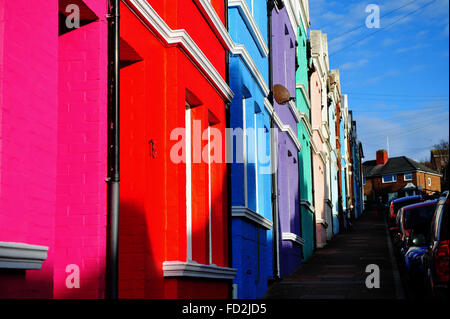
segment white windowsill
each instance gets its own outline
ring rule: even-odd
[[[291,241],[300,245],[304,245],[305,241],[304,239],[297,235],[293,233],[285,232],[283,232],[282,235],[282,240]]]
[[[11,242],[0,242],[0,268],[17,269],[41,269],[43,263],[47,258],[48,247],[44,246],[33,245],[21,243]]]
[[[232,209],[232,217],[240,217],[245,218],[255,223],[260,226],[269,230],[272,228],[273,224],[272,222],[261,215],[257,213],[246,207],[240,206],[233,206]]]
[[[220,267],[216,265],[208,265],[200,264],[196,262],[192,261],[188,262],[176,261],[163,261],[163,267],[164,277],[188,277],[207,278],[229,280],[233,279],[237,271],[236,269],[224,267]]]

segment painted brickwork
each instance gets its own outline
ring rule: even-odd
[[[283,239],[283,233],[300,237],[301,233],[301,226],[299,198],[299,175],[298,154],[299,150],[295,143],[293,138],[286,132],[280,130],[278,134],[277,145],[278,143],[277,154],[278,160],[277,172],[279,196],[278,197],[278,212],[280,224],[280,237]],[[295,89],[295,44],[296,38],[294,30],[288,16],[286,8],[278,9],[274,8],[272,14],[273,61],[276,61],[273,67],[273,78],[274,84],[280,84],[286,87],[293,96]],[[291,273],[301,264],[301,244],[292,240],[284,239],[280,241],[280,272],[282,277]],[[283,123],[291,128],[295,136],[297,136],[297,124],[296,120],[288,106],[275,103],[274,109]]]
[[[230,112],[231,127],[237,131],[242,129],[246,133],[245,142],[234,140],[236,158],[243,158],[243,163],[233,162],[232,167],[232,211],[234,215],[232,223],[232,229],[233,265],[238,271],[234,280],[234,295],[238,298],[261,298],[267,290],[268,279],[273,276],[272,230],[270,226],[257,223],[246,215],[238,214],[244,211],[249,214],[255,213],[261,216],[271,223],[272,219],[270,153],[270,116],[265,106],[266,93],[259,84],[254,73],[246,66],[241,56],[235,56],[231,55],[229,64],[230,86],[234,93],[234,97],[231,103]],[[262,49],[267,46],[267,7],[265,2],[249,2],[236,4],[229,7],[229,32],[235,44],[243,44],[263,77],[268,84],[268,52]],[[258,42],[258,34],[262,36],[263,43]],[[244,12],[251,12],[247,16]],[[239,147],[238,143],[246,147]]]
[[[104,180],[106,173],[106,85],[107,47],[105,14],[106,4],[95,1],[85,2],[100,17],[99,21],[58,37],[58,1],[42,1],[38,6],[30,6],[28,1],[1,1],[4,22],[0,63],[3,69],[0,88],[1,104],[1,140],[0,241],[17,242],[48,246],[48,257],[40,270],[30,270],[16,274],[1,273],[6,279],[0,281],[0,285],[7,283],[8,290],[0,288],[0,294],[5,293],[7,297],[74,298],[104,298],[104,280],[106,229],[106,186]],[[77,264],[80,268],[80,289],[70,289],[65,286],[67,264]],[[4,39],[21,39],[21,41],[4,41]]]

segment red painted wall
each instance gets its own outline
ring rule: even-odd
[[[208,123],[208,110],[213,112],[220,122],[217,126],[223,133],[225,129],[225,103],[215,89],[181,49],[175,46],[167,47],[165,41],[157,37],[146,28],[126,6],[121,6],[121,38],[141,57],[138,62],[121,68],[121,164],[119,270],[119,297],[127,298],[228,298],[229,282],[200,279],[164,279],[162,267],[164,261],[186,261],[186,164],[174,163],[170,157],[170,150],[179,140],[170,140],[172,129],[185,129],[185,111],[186,89],[194,94],[203,104],[192,109],[192,120],[200,120],[204,129]],[[221,74],[225,75],[225,51],[192,1],[148,1],[173,29],[185,29],[195,41]],[[209,263],[208,230],[208,187],[207,163],[192,164],[193,224],[192,231],[193,259],[200,263]],[[228,267],[226,187],[226,164],[214,164],[212,178],[212,202],[213,264]],[[155,158],[150,155],[150,140],[154,142]],[[225,134],[222,134],[222,145],[225,145]]]

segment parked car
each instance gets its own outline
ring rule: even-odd
[[[413,195],[415,196],[410,196],[406,197],[398,198],[394,200],[390,203],[389,214],[388,223],[392,226],[398,226],[398,224],[396,221],[398,210],[403,207],[406,206],[423,201],[423,197],[420,195]]]
[[[428,200],[430,201],[421,202],[406,206],[402,207],[398,213],[399,219],[399,228],[401,235],[401,239],[405,247],[411,246],[412,244],[413,235],[422,235],[426,238],[429,232],[431,223],[438,201],[436,200]]]
[[[437,205],[438,200],[431,200],[402,207],[399,211],[398,216],[400,216],[400,230],[399,243],[396,247],[401,247],[401,253],[404,258],[405,264],[409,279],[414,282],[421,283],[424,276],[424,268],[422,262],[422,256],[426,253],[427,245],[426,239],[428,236],[432,219]]]
[[[449,279],[449,226],[448,222],[449,216],[449,210],[450,202],[449,193],[447,190],[439,200],[431,223],[430,231],[428,241],[428,246],[426,252],[423,257],[423,262],[426,269],[426,278],[433,295],[444,295],[448,296],[449,287],[448,283]]]

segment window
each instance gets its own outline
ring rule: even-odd
[[[405,173],[404,176],[404,181],[412,181],[412,173]]]
[[[430,188],[432,184],[431,177],[428,177],[427,180],[428,183],[427,183]]]
[[[397,182],[397,176],[395,175],[386,175],[382,176],[382,182],[385,183],[390,183]]]
[[[363,185],[367,184],[366,183],[366,179],[367,178],[363,177]]]

